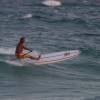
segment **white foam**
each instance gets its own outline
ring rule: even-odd
[[[87,0],[83,0],[83,3],[88,3],[88,1]]]
[[[61,6],[61,2],[57,0],[46,0],[41,3],[47,6]]]
[[[25,19],[33,17],[32,16],[32,14],[25,14],[22,18]]]
[[[10,55],[14,55],[15,51],[15,48],[2,47],[1,49],[0,47],[0,54]]]

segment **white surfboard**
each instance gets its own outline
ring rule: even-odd
[[[24,59],[26,63],[27,62],[33,64],[40,65],[45,64],[49,64],[56,63],[62,61],[71,59],[79,55],[80,53],[80,51],[78,50],[72,50],[70,51],[65,51],[50,53],[46,54],[42,54],[40,59],[38,60]]]

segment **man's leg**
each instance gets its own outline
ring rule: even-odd
[[[40,54],[38,58],[37,58],[30,55],[24,55],[23,54],[24,58],[29,58],[35,60],[39,60],[41,56]]]

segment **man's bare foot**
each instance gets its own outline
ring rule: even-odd
[[[64,56],[66,56],[70,54],[71,53],[65,53]]]
[[[34,58],[37,60],[38,60],[42,57],[41,56],[40,54],[38,58]]]

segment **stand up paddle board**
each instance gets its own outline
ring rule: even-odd
[[[47,64],[57,63],[58,62],[68,60],[73,58],[79,55],[80,53],[80,51],[78,50],[73,50],[69,51],[65,51],[50,53],[46,54],[42,54],[39,60],[33,60],[26,58],[28,59],[22,59],[26,61],[25,62],[38,65]],[[33,56],[34,56],[34,55],[33,54]]]

